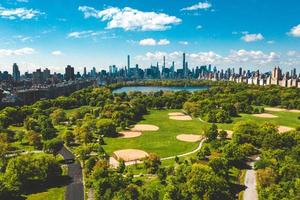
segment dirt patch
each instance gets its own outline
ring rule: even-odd
[[[179,134],[181,135],[177,135],[176,138],[178,140],[186,142],[196,142],[201,140],[202,138],[202,136],[201,135],[189,134]]]
[[[170,116],[169,119],[176,120],[185,121],[189,121],[193,119],[188,115],[183,115],[181,116]]]
[[[268,113],[263,113],[261,114],[253,114],[253,116],[261,118],[275,118],[279,117]]]
[[[168,113],[169,116],[185,116],[185,114],[181,112],[171,112],[173,113]]]
[[[114,152],[114,157],[118,160],[122,159],[123,160],[126,162],[129,161],[133,161],[140,160],[148,156],[149,156],[147,152],[141,150],[135,149],[126,149],[122,150],[119,150]]]
[[[291,110],[280,108],[273,108],[269,107],[267,108],[263,108],[267,111],[280,112],[289,112],[296,113],[300,113],[300,110],[293,109]]]
[[[145,131],[155,131],[159,130],[159,127],[158,127],[154,125],[142,124],[138,124],[134,126],[131,130],[132,131],[139,131],[137,132],[142,131],[140,132]]]
[[[142,133],[138,131],[121,131],[123,132],[119,132],[119,137],[122,138],[132,138],[141,136]]]
[[[289,131],[293,130],[293,128],[285,126],[279,126],[278,128],[278,132],[281,133],[289,132]]]
[[[229,130],[225,130],[227,133],[227,137],[228,139],[232,139],[233,135],[233,131]],[[224,129],[218,129],[219,132],[223,130]]]

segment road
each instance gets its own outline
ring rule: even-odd
[[[251,168],[246,171],[245,179],[245,183],[246,189],[244,192],[243,199],[246,200],[258,200],[258,196],[256,188],[256,173],[254,169],[254,162],[253,160],[250,164]]]
[[[65,197],[66,200],[84,200],[84,191],[83,182],[82,169],[80,163],[77,163],[71,162],[67,164],[68,168],[68,177],[69,175],[72,179],[72,181],[67,187]],[[59,153],[62,155],[65,160],[74,160],[75,158],[74,154],[68,150],[68,149],[63,146]]]

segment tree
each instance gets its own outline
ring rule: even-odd
[[[228,133],[224,130],[222,130],[218,132],[218,135],[221,140],[226,140]]]
[[[198,159],[201,160],[206,160],[208,155],[209,157],[211,154],[211,152],[208,146],[206,144],[197,154]]]
[[[216,174],[224,177],[227,179],[229,174],[229,167],[228,162],[225,158],[219,157],[212,159],[209,163],[209,165]]]
[[[107,137],[113,137],[117,135],[116,128],[116,127],[111,119],[101,119],[96,122],[97,133],[99,136],[103,135]]]
[[[65,144],[68,146],[72,143],[74,142],[74,137],[75,137],[72,131],[68,130],[67,130],[63,132],[62,138]]]
[[[30,146],[31,145],[35,147],[35,149],[40,149],[42,148],[42,144],[41,139],[42,139],[40,134],[34,131],[28,131],[27,136]]]
[[[57,110],[54,110],[52,114],[50,116],[52,120],[53,124],[57,125],[58,124],[67,120],[66,113],[65,114],[64,110],[60,109],[55,109]]]
[[[59,151],[60,151],[63,146],[63,142],[60,140],[56,138],[55,139],[49,140],[44,142],[44,148],[43,148],[45,152],[50,153],[54,155],[57,155]]]
[[[165,184],[165,181],[167,177],[167,172],[166,168],[160,167],[157,172],[157,175],[159,179],[161,182],[161,183]]]
[[[208,140],[208,141],[212,141],[216,139],[218,135],[218,128],[216,124],[212,124],[206,132],[205,130],[205,135]]]
[[[144,164],[146,168],[148,171],[148,173],[154,174],[158,171],[159,167],[161,164],[160,158],[157,154],[151,153],[148,157],[146,157],[145,161],[144,159]]]
[[[117,172],[122,174],[124,171],[126,167],[125,162],[122,158],[121,160],[120,158],[118,168],[117,167]]]

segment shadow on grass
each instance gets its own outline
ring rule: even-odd
[[[22,190],[21,192],[22,196],[17,196],[9,198],[12,200],[24,200],[26,199],[25,195],[29,195],[44,192],[46,192],[48,189],[61,187],[66,186],[72,182],[72,178],[66,175],[64,175],[56,178],[50,181],[50,180],[45,182],[37,181],[33,180],[28,182]]]

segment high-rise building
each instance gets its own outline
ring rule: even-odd
[[[74,68],[69,65],[65,68],[65,79],[66,81],[73,80],[75,79]]]
[[[129,71],[130,68],[130,55],[128,55],[127,58],[127,67]]]
[[[50,71],[47,67],[45,70],[44,68],[43,74],[43,78],[44,80],[48,80],[50,77]]]
[[[84,67],[84,71],[83,76],[86,77],[87,76],[87,72],[86,67]]]
[[[13,80],[17,82],[20,81],[20,73],[18,65],[15,63],[13,65]]]

